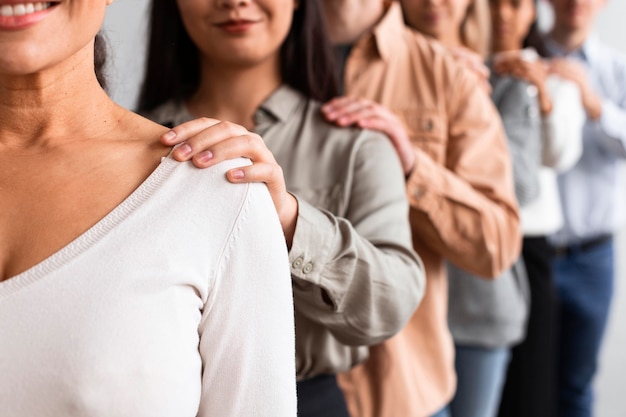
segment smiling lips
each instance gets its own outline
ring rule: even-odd
[[[259,22],[251,20],[228,20],[228,21],[217,23],[216,26],[222,29],[227,32],[232,33],[242,33],[247,31],[254,25]]]
[[[10,5],[4,5],[0,6],[0,16],[7,17],[18,16],[22,16],[45,10],[51,7],[52,3],[50,2],[35,2],[33,3],[25,3]]]

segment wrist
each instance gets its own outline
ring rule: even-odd
[[[538,99],[538,101],[541,113],[544,117],[548,115],[552,112],[553,108],[553,103],[551,98],[549,94],[543,90],[539,90]]]
[[[410,155],[411,155],[410,159],[410,162],[407,162],[404,167],[405,180],[408,181],[415,169],[416,163],[416,159],[415,155],[411,150]]]
[[[586,107],[587,114],[590,119],[595,121],[600,119],[602,112],[602,104],[599,98],[595,97],[591,100],[590,104]]]
[[[288,249],[292,248],[291,247],[296,228],[298,213],[298,203],[296,198],[291,194],[287,192],[286,195],[286,199],[279,213],[278,212],[279,221],[283,230]]]

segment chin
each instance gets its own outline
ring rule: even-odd
[[[0,55],[0,71],[2,74],[19,75],[25,75],[32,74],[45,68],[53,58],[53,54],[49,50],[50,48],[43,47],[39,45],[34,41],[22,42],[4,42],[0,43],[0,49],[2,52]]]
[[[14,76],[16,77],[33,75],[41,71],[43,67],[40,63],[34,60],[27,60],[17,59],[14,55],[9,59],[4,59],[4,57],[0,57],[0,73],[4,76]]]
[[[589,19],[587,19],[584,17],[579,16],[575,16],[568,19],[567,20],[567,25],[570,30],[577,30],[582,29],[587,27]]]

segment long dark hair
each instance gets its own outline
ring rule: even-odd
[[[535,19],[531,26],[523,43],[524,48],[530,47],[534,48],[541,57],[548,57],[548,52],[545,46],[538,23],[538,4],[537,0],[534,0],[535,14]]]
[[[94,67],[96,76],[99,83],[102,88],[106,91],[107,89],[107,82],[106,78],[105,69],[107,61],[107,48],[105,39],[103,34],[101,30],[95,37],[94,48]]]
[[[186,99],[195,92],[200,83],[200,74],[199,51],[187,33],[175,0],[153,0],[151,7],[148,53],[146,68],[138,105],[140,111],[151,110],[171,99]],[[293,20],[289,33],[281,48],[280,55],[282,81],[306,96],[320,101],[325,101],[339,94],[333,51],[328,39],[319,0],[300,0],[297,7],[294,11]]]

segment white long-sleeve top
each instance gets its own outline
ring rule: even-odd
[[[10,417],[83,416],[95,417],[296,416],[294,319],[291,285],[286,246],[270,196],[263,184],[232,185],[223,176],[227,169],[242,165],[242,161],[228,161],[205,171],[165,158],[147,180],[113,211],[74,241],[31,269],[0,283],[0,415]]]
[[[542,166],[539,172],[539,179],[540,191],[538,197],[520,209],[523,232],[525,236],[543,236],[554,233],[563,226],[563,217],[556,175],[569,169],[575,165],[582,153],[582,129],[586,119],[586,115],[582,106],[579,89],[574,83],[557,76],[548,76],[547,87],[553,101],[553,111],[543,119],[542,133],[543,139]]]

